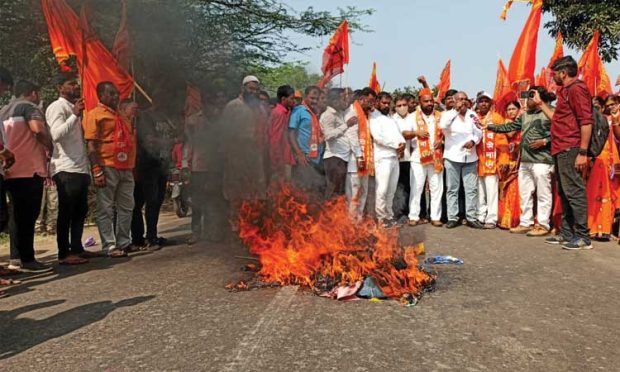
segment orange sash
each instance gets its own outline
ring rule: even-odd
[[[420,164],[425,165],[434,164],[435,173],[440,173],[443,169],[443,151],[441,147],[437,149],[431,147],[430,138],[423,139],[418,139],[418,143],[420,154]],[[439,127],[439,123],[441,116],[441,112],[437,111],[434,111],[435,125],[435,130],[433,134],[435,145],[443,139],[443,135]],[[428,126],[424,119],[421,109],[418,107],[416,111],[416,122],[418,130],[422,130],[428,133]]]
[[[114,166],[116,169],[123,170],[132,169],[129,165],[129,156],[132,146],[132,138],[130,130],[117,113],[115,117],[114,142]]]
[[[478,176],[497,175],[497,155],[495,139],[495,133],[483,128],[483,138],[477,148],[477,153],[479,158],[478,167]],[[493,124],[492,116],[492,112],[489,112],[485,117],[481,118],[481,124],[485,127],[489,124]]]
[[[321,133],[321,129],[319,120],[313,110],[304,103],[304,106],[310,114],[312,123],[311,128],[311,132],[309,148],[309,157],[313,159],[318,158],[319,154],[318,147],[320,140]]]
[[[358,176],[374,176],[374,167],[373,144],[372,137],[371,137],[369,124],[365,113],[358,101],[354,101],[353,106],[357,114],[358,122],[358,135],[361,149],[362,149],[363,158],[365,165],[364,169],[358,169]]]

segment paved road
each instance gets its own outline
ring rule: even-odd
[[[620,246],[610,243],[598,243],[594,251],[570,252],[544,245],[540,239],[512,235],[501,231],[475,231],[462,227],[450,230],[422,226],[410,229],[407,233],[426,236],[428,253],[454,254],[464,259],[465,265],[458,267],[439,267],[438,289],[413,308],[405,308],[392,301],[373,303],[366,301],[343,303],[312,296],[294,287],[228,293],[223,285],[245,275],[239,268],[245,263],[233,256],[246,253],[238,243],[170,246],[159,252],[119,260],[99,259],[82,268],[59,268],[54,275],[32,277],[10,290],[13,296],[0,300],[0,371],[123,371],[128,370],[177,371],[306,371],[451,370],[468,371],[529,370],[553,371],[618,370],[620,363]],[[187,220],[168,220],[163,229],[179,234],[186,233]]]

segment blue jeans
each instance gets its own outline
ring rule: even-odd
[[[457,221],[459,213],[459,190],[462,178],[465,194],[466,217],[468,221],[477,221],[478,185],[478,177],[477,172],[478,162],[465,163],[455,162],[446,159],[444,163],[446,173],[447,191],[447,199],[448,221]]]

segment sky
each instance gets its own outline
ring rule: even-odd
[[[493,93],[499,56],[508,67],[512,52],[530,11],[530,6],[524,3],[514,2],[505,22],[499,19],[505,0],[386,0],[382,1],[356,0],[283,0],[287,4],[298,11],[311,6],[316,10],[336,11],[338,7],[354,6],[361,9],[373,8],[375,13],[362,19],[362,23],[374,32],[355,32],[350,35],[350,62],[343,77],[343,85],[347,80],[350,87],[359,88],[367,85],[373,62],[377,62],[377,77],[387,91],[406,86],[418,86],[417,77],[423,74],[431,86],[438,83],[439,76],[448,59],[451,59],[451,87],[474,94],[482,89]],[[290,39],[296,45],[313,48],[309,53],[290,53],[285,60],[308,62],[308,69],[312,72],[320,72],[323,50],[329,40],[329,36],[312,38],[293,34]],[[543,14],[538,40],[536,73],[549,62],[555,43],[543,26],[552,16]],[[605,65],[613,86],[620,72],[620,62],[616,61]],[[564,52],[579,60],[582,52],[571,50],[564,46]],[[339,83],[339,77],[335,77],[333,81]]]

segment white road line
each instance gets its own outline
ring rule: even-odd
[[[264,346],[264,340],[272,334],[274,330],[274,322],[281,320],[284,312],[287,309],[299,287],[297,286],[288,286],[281,288],[264,310],[256,324],[249,333],[244,336],[235,349],[233,353],[233,360],[222,370],[227,371],[247,371],[255,360],[256,352],[259,347]]]

